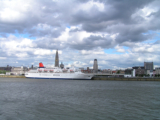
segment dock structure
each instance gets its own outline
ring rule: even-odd
[[[124,76],[126,74],[115,74],[103,73],[84,73],[87,74],[93,74],[95,76]]]

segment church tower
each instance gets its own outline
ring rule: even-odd
[[[59,61],[58,50],[56,50],[55,61],[55,67],[59,67]]]

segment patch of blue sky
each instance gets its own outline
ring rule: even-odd
[[[149,30],[149,31],[145,33],[141,33],[144,35],[153,34],[156,32]]]
[[[117,50],[112,48],[108,48],[110,49],[104,49],[104,52],[108,54],[124,54],[124,52],[117,52]],[[125,49],[125,53],[129,53],[128,52],[127,50],[129,49],[129,47],[123,46],[123,49]]]
[[[126,50],[130,48],[129,47],[124,46],[122,47]]]
[[[160,40],[160,32],[158,31],[159,32],[150,30],[148,32],[144,33],[141,34],[146,35],[153,35],[152,39],[147,40],[141,43],[154,43],[158,40]]]
[[[79,51],[77,50],[74,51],[75,53],[79,53]]]
[[[160,40],[160,33],[156,33],[158,34],[154,37],[156,40]]]
[[[37,38],[35,37],[30,37],[30,34],[26,33],[19,33],[19,32],[15,30],[15,32],[16,33],[12,34],[7,33],[6,35],[7,37],[11,35],[13,35],[17,37],[18,38],[26,38],[34,40]]]
[[[123,46],[124,50],[125,48],[125,53],[130,53],[128,51],[129,47]]]
[[[70,29],[70,26],[69,25],[65,26]]]
[[[112,54],[117,50],[113,49],[109,48],[110,49],[104,49],[104,52],[108,54]]]
[[[108,54],[123,54],[121,53],[116,51],[116,49],[112,49],[110,48],[108,49],[104,49],[104,52]]]
[[[160,34],[156,35],[151,39],[141,42],[143,43],[154,43],[160,40],[160,35],[158,35]]]
[[[154,40],[156,39],[152,40],[149,40],[141,42],[144,43],[154,43],[159,40]]]

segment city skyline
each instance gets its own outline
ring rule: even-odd
[[[68,0],[69,1],[53,0],[49,1],[33,0],[24,1],[16,0],[6,0],[0,2],[0,66],[21,66],[21,65],[25,66],[38,65],[39,62],[43,62],[46,66],[54,66],[56,51],[58,48],[59,56],[59,63],[63,62],[64,66],[69,68],[72,64],[78,68],[82,67],[86,68],[88,67],[93,68],[94,59],[98,59],[98,68],[103,69],[120,69],[136,66],[142,66],[144,62],[154,62],[154,67],[160,67],[160,60],[159,49],[160,45],[160,28],[159,13],[160,9],[159,6],[160,2],[159,0],[137,1],[123,1],[89,0],[82,1],[78,0],[74,1]]]

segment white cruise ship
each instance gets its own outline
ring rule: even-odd
[[[92,78],[93,76],[93,74],[87,74],[83,73],[79,70],[77,70],[74,68],[62,69],[58,67],[49,68],[45,68],[42,63],[39,63],[39,68],[38,68],[34,70],[29,70],[26,74],[25,72],[25,77],[28,78],[43,79],[68,79],[79,80],[77,79],[82,80],[82,79],[84,80],[88,80]]]

